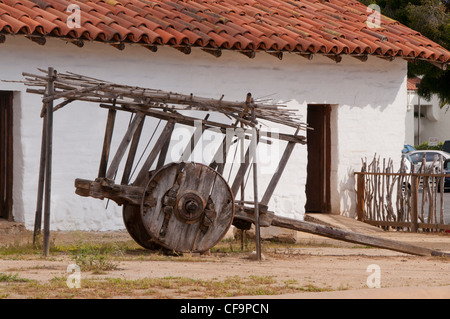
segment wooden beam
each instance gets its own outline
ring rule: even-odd
[[[76,194],[86,197],[88,196],[93,198],[102,199],[106,198],[110,199],[114,201],[119,205],[127,204],[137,206],[141,205],[142,197],[145,192],[143,187],[132,186],[128,185],[120,185],[112,183],[110,181],[103,178],[99,178],[94,181],[82,179],[75,179],[75,189]]]
[[[130,106],[123,108],[107,104],[100,103],[100,107],[130,112],[141,112],[148,116],[151,116],[160,119],[168,121],[172,120],[177,122],[179,124],[191,126],[195,126],[196,121],[199,121],[200,119],[192,117],[182,115],[178,113],[172,113],[149,109],[147,110],[142,110],[138,108]],[[280,140],[287,141],[291,141],[302,144],[306,144],[306,137],[298,135],[299,136],[294,136],[290,134],[281,133],[271,134],[269,131],[266,137],[269,138],[276,138]],[[224,135],[227,131],[227,129],[233,129],[236,127],[233,125],[225,124],[208,120],[208,121],[203,120],[202,124],[205,130],[209,128],[219,128]],[[270,140],[261,138],[259,142],[270,144],[271,142]],[[250,139],[246,134],[245,139]]]
[[[339,229],[314,223],[296,220],[278,216],[274,216],[272,220],[272,225],[275,226],[304,232],[326,237],[353,243],[367,245],[414,255],[425,256],[435,256],[450,257],[450,253],[442,252],[397,241],[376,237],[354,232]]]

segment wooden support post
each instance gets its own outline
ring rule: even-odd
[[[362,172],[361,174],[357,174],[357,219],[360,221],[364,222],[365,218],[365,202],[364,198],[365,190],[365,176]]]
[[[253,161],[252,166],[253,178],[254,200],[255,225],[256,249],[257,260],[261,262],[261,247],[260,224],[259,211],[258,188],[258,181],[257,174],[258,176],[257,161],[257,146],[258,134],[257,129],[253,126],[252,133],[252,141],[249,148],[252,148]],[[254,123],[256,120],[254,106],[252,109],[252,119]]]
[[[51,100],[46,103],[46,112],[45,116],[46,118],[46,152],[45,161],[46,165],[45,170],[45,185],[44,192],[45,190],[44,201],[44,229],[43,248],[43,252],[44,256],[49,256],[50,230],[50,223],[51,201],[51,187],[52,165],[52,151],[53,129],[53,100]],[[52,96],[54,92],[54,78],[56,73],[52,67],[48,67],[48,79],[47,95]]]
[[[41,142],[41,150],[39,171],[38,188],[36,209],[35,216],[34,230],[33,237],[33,246],[37,248],[37,239],[41,232],[42,222],[42,215],[43,199],[45,178],[46,158],[46,134],[47,124],[46,122],[47,118],[45,115],[43,119],[43,124]]]
[[[112,161],[111,162],[110,166],[107,171],[106,176],[107,179],[113,179],[116,173],[120,163],[133,136],[145,115],[139,112],[135,116],[123,138]]]
[[[109,109],[108,114],[106,126],[102,152],[99,169],[98,177],[105,177],[106,175],[107,165],[109,157],[110,150],[113,132],[116,114],[116,110],[112,109]]]
[[[419,179],[421,178],[415,175],[412,175],[411,178],[411,231],[413,232],[417,232],[418,228],[418,221],[419,201]]]
[[[175,125],[174,121],[168,121],[152,150],[148,156],[146,160],[142,166],[133,184],[134,185],[138,186],[145,182],[146,178],[151,167],[163,146],[168,142],[174,126]]]
[[[137,129],[134,134],[130,147],[126,163],[125,165],[121,183],[123,185],[125,185],[129,183],[130,176],[135,157],[140,138],[145,120],[145,116],[138,126]]]

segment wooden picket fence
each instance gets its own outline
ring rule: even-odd
[[[443,174],[443,161],[437,159],[430,165],[426,165],[425,160],[415,172],[412,168],[408,171],[403,160],[399,171],[395,172],[392,159],[381,159],[375,156],[370,164],[363,158],[361,172],[355,172],[357,183],[357,214],[358,220],[380,227],[415,232],[419,230],[428,231],[450,230],[450,224],[444,220],[444,177],[449,175]]]

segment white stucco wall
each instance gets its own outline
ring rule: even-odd
[[[311,62],[297,55],[285,54],[282,61],[264,53],[257,54],[253,60],[235,52],[223,52],[222,57],[216,58],[200,50],[193,49],[191,55],[185,55],[171,48],[159,48],[158,52],[152,53],[141,47],[127,46],[123,52],[107,45],[86,43],[83,49],[50,38],[45,46],[39,46],[22,37],[7,37],[6,43],[0,46],[1,61],[0,70],[2,80],[22,80],[22,71],[36,73],[36,68],[52,66],[60,72],[71,71],[115,82],[215,98],[225,95],[227,100],[244,100],[248,91],[256,98],[269,95],[276,101],[289,101],[288,106],[297,108],[306,120],[307,103],[332,103],[332,212],[350,215],[355,213],[355,184],[353,172],[360,169],[361,157],[372,157],[375,153],[398,160],[405,138],[406,62],[398,58],[391,63],[371,56],[366,63],[347,56],[338,64],[325,57],[316,56]],[[55,113],[51,225],[53,230],[115,230],[124,228],[120,208],[112,201],[105,210],[106,201],[76,196],[73,184],[75,178],[94,179],[97,175],[107,111],[95,105],[77,102],[69,105]],[[0,89],[17,91],[15,101],[15,123],[14,216],[16,220],[25,222],[26,228],[33,228],[37,188],[42,121],[39,116],[41,108],[40,96],[25,93],[25,87],[21,84],[0,82]],[[300,219],[304,213],[307,156],[306,147],[298,145],[295,150],[269,207],[278,214]],[[129,119],[129,114],[121,114],[116,124],[117,132],[125,129]],[[270,174],[261,176],[260,196]],[[151,134],[151,126],[145,134]]]
[[[437,138],[440,142],[444,142],[446,140],[450,140],[450,124],[449,126],[450,117],[449,104],[445,105],[441,108],[441,103],[437,95],[432,95],[429,101],[418,96],[416,91],[408,91],[409,108],[406,117],[407,126],[406,127],[406,142],[411,145],[423,143],[429,141],[430,138]],[[423,116],[420,119],[420,135],[418,134],[419,128],[418,118],[414,116],[414,112],[418,113],[419,105]]]

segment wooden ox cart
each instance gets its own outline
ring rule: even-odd
[[[44,118],[41,161],[35,227],[35,234],[40,233],[42,209],[44,205],[44,254],[48,253],[51,177],[52,130],[53,112],[74,101],[84,101],[96,103],[108,110],[102,153],[97,177],[93,180],[75,179],[75,186],[77,195],[112,200],[123,207],[123,219],[126,228],[134,240],[145,248],[151,249],[161,247],[179,252],[205,252],[221,240],[232,224],[241,229],[249,229],[251,224],[255,224],[257,242],[257,256],[261,256],[259,228],[273,225],[352,242],[359,243],[421,255],[438,255],[443,253],[312,223],[278,216],[268,209],[270,199],[296,144],[306,144],[306,137],[298,134],[308,128],[294,112],[281,105],[256,102],[249,93],[244,102],[232,102],[223,100],[223,96],[217,100],[150,89],[120,85],[72,73],[58,73],[50,68],[40,75],[24,73],[27,92],[42,95],[44,104],[41,114]],[[260,200],[258,189],[257,162],[252,160],[256,155],[257,146],[263,143],[271,144],[275,138],[287,142],[278,165]],[[141,165],[135,178],[131,178],[136,159],[144,122],[147,117],[159,119],[166,125]],[[188,161],[190,154],[207,128],[223,134],[223,139],[210,163],[197,163]],[[190,142],[178,160],[167,162],[167,155],[175,125],[187,125],[195,128]],[[133,116],[114,154],[110,151],[117,111],[130,112]],[[243,158],[231,179],[224,179],[225,160],[233,143],[239,143]],[[260,122],[273,123],[288,128],[296,133],[261,134]],[[253,201],[245,200],[245,190],[250,170],[253,177]],[[220,113],[228,117],[232,124],[209,120],[211,113]],[[119,165],[126,160],[120,182],[116,182]],[[204,111],[200,118],[187,111]],[[244,140],[250,141],[248,147],[244,147]]]

